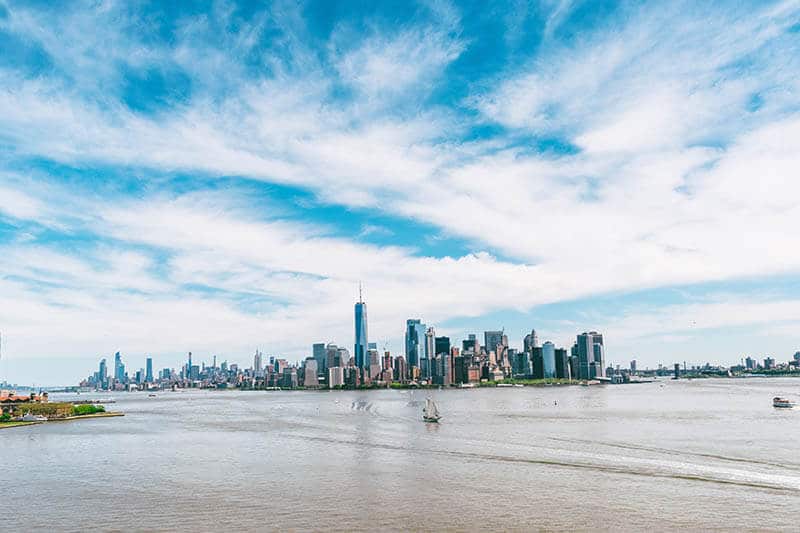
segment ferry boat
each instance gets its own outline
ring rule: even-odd
[[[779,397],[773,397],[773,407],[778,408],[793,408],[795,403],[788,399]]]
[[[423,409],[423,421],[430,423],[438,423],[441,417],[439,413],[438,409],[436,405],[431,398],[427,398],[425,407]]]

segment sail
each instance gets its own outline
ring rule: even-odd
[[[440,417],[436,404],[429,398],[426,401],[426,405],[422,413],[427,417],[437,419]]]

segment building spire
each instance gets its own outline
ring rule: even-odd
[[[360,280],[359,282],[359,303],[363,303],[362,292],[362,284]]]

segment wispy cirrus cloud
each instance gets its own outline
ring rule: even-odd
[[[509,310],[527,311],[541,304],[652,287],[798,274],[800,257],[793,253],[800,193],[792,172],[798,167],[800,113],[793,96],[798,88],[798,7],[790,2],[739,6],[619,5],[585,23],[573,2],[542,3],[538,18],[522,17],[513,35],[497,35],[496,25],[461,17],[464,6],[441,3],[391,12],[319,14],[301,5],[277,3],[253,13],[235,3],[215,3],[209,10],[150,8],[110,2],[69,6],[56,16],[45,6],[9,6],[0,28],[39,60],[0,63],[0,141],[7,155],[4,164],[56,194],[26,188],[24,180],[2,178],[0,212],[15,228],[0,235],[48,234],[32,243],[7,237],[4,244],[15,259],[14,275],[62,285],[40,304],[67,303],[98,276],[98,302],[119,287],[129,287],[127,319],[164,312],[148,304],[192,298],[220,305],[244,323],[298,324],[275,332],[276,345],[299,356],[309,331],[349,331],[349,314],[337,302],[350,300],[354,280],[370,279],[371,301],[385,310],[387,337],[407,315],[425,314],[435,321]],[[267,190],[273,185],[309,192],[317,204],[341,209],[325,220],[305,220],[303,214],[263,213],[281,203],[265,194],[243,200],[240,189],[220,190],[209,184],[234,176]],[[86,183],[72,184],[44,161],[92,171],[98,181],[122,180],[131,171],[141,176],[126,195],[124,186],[90,194]],[[394,217],[390,233],[364,235],[371,222],[359,223],[349,239],[336,232],[347,225],[347,212]],[[407,235],[405,226],[468,242],[474,253],[436,254],[430,235]],[[94,260],[105,252],[131,264],[131,271]],[[440,278],[452,283],[443,296],[430,285]],[[62,264],[66,270],[34,268],[37,255],[46,264]],[[14,280],[14,291],[32,290],[34,284]],[[231,329],[242,338],[259,335],[254,330]],[[429,257],[407,243],[424,243]],[[85,240],[71,250],[64,242]]]

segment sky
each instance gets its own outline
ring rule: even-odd
[[[192,350],[195,360],[251,363],[254,350],[298,361],[310,354],[313,342],[354,345],[353,308],[361,281],[368,306],[370,340],[400,356],[406,318],[420,318],[457,342],[468,334],[504,328],[513,347],[534,327],[541,339],[569,347],[582,330],[604,332],[607,363],[737,363],[746,355],[789,360],[800,344],[800,1],[683,2],[491,1],[458,3],[331,0],[304,2],[0,2],[0,381],[45,385],[73,384],[118,350],[133,371],[151,355],[157,368],[178,366]]]

